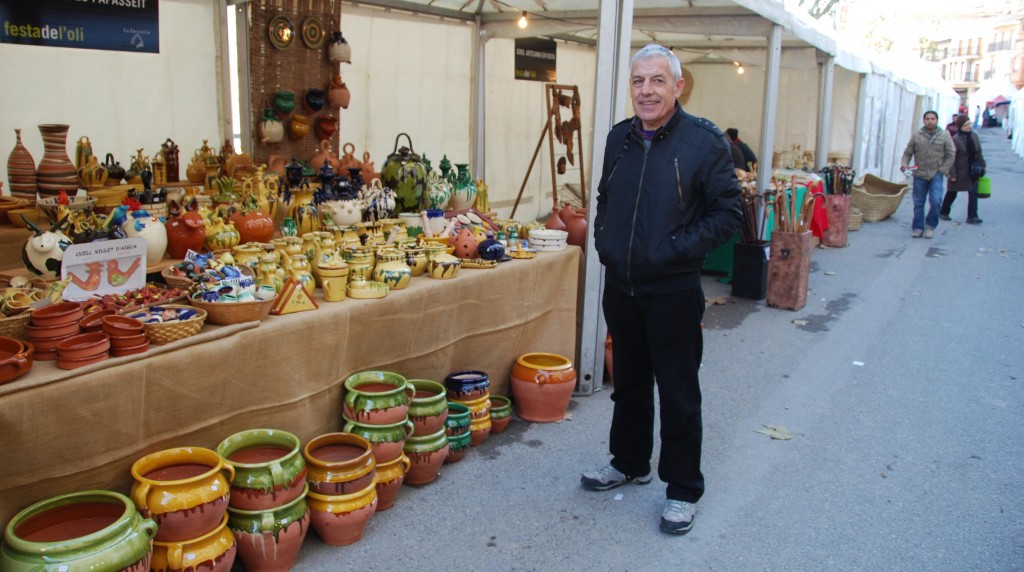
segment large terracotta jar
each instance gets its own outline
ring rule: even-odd
[[[276,429],[254,429],[236,433],[221,441],[216,452],[234,466],[235,472],[231,482],[229,507],[250,511],[263,510],[286,505],[303,495],[306,475],[306,464],[301,452],[301,443],[296,435]]]
[[[348,433],[329,433],[312,438],[305,446],[302,452],[308,467],[307,480],[311,491],[325,495],[339,495],[350,494],[365,489],[369,484],[374,482],[377,464],[370,443],[362,437]]]
[[[213,530],[195,538],[178,541],[154,541],[154,548],[150,568],[151,572],[229,572],[232,568],[237,552],[237,546],[234,535],[228,527],[229,516],[225,513]]]
[[[535,422],[554,422],[563,419],[576,384],[576,373],[572,361],[563,356],[549,353],[528,353],[519,357],[513,366],[510,378],[511,389],[515,400],[515,409],[520,418]]]
[[[307,499],[311,514],[313,528],[325,543],[332,546],[346,546],[357,542],[362,536],[366,526],[376,510],[378,499],[375,485],[371,484],[363,490],[347,495],[326,495],[310,492]]]
[[[25,572],[41,570],[98,570],[144,572],[149,570],[152,551],[152,540],[156,532],[156,522],[141,516],[129,498],[116,492],[95,490],[66,494],[36,503],[21,511],[12,518],[5,529],[4,542],[0,549],[0,570],[7,572]]]
[[[414,428],[413,435],[417,436],[430,435],[445,427],[445,422],[448,415],[448,405],[445,387],[436,381],[420,379],[408,381],[416,389],[408,411],[409,419],[413,422]]]
[[[63,124],[42,124],[38,126],[44,145],[44,154],[36,169],[36,177],[39,196],[44,198],[50,196],[55,197],[63,190],[70,196],[76,195],[79,187],[77,170],[66,152],[66,142],[69,129],[69,125]]]
[[[588,227],[586,211],[583,208],[576,212],[567,224],[566,229],[568,233],[567,244],[574,245],[582,248],[586,245]]]
[[[134,480],[130,496],[143,516],[151,518],[156,521],[159,527],[155,539],[164,542],[173,542],[195,539],[216,529],[227,509],[230,492],[230,482],[234,476],[234,468],[223,460],[214,450],[197,447],[182,447],[154,452],[139,459],[131,466],[131,473]]]
[[[403,449],[406,456],[410,459],[411,465],[406,477],[405,482],[412,485],[421,485],[429,483],[437,477],[438,470],[448,456],[449,446],[445,430],[443,427],[431,435],[413,435],[408,438]]]
[[[405,421],[415,388],[409,384],[406,378],[396,373],[383,371],[366,371],[351,375],[344,382],[345,392],[343,412],[346,417],[356,422],[368,424],[391,424]]]
[[[297,557],[310,526],[311,517],[306,500],[307,487],[303,486],[299,489],[302,493],[287,504],[262,510],[250,511],[228,507],[228,527],[237,539],[238,555],[248,572],[283,572],[291,569],[295,564]]]
[[[393,506],[398,492],[411,465],[410,459],[403,454],[393,460],[377,465],[374,481],[378,496],[378,504],[377,511],[385,510]]]

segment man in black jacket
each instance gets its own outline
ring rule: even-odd
[[[641,49],[633,58],[630,73],[630,90],[635,116],[614,126],[607,138],[594,223],[596,252],[605,268],[604,315],[614,343],[614,408],[609,447],[613,458],[608,466],[582,474],[581,485],[588,490],[606,490],[628,483],[650,483],[654,417],[654,387],[656,382],[660,400],[661,440],[658,475],[668,486],[660,526],[665,533],[684,534],[692,527],[696,504],[705,489],[700,467],[702,438],[701,397],[698,375],[703,345],[701,325],[705,302],[699,274],[706,255],[733,235],[741,221],[740,193],[727,140],[712,122],[685,113],[677,101],[684,85],[679,61],[667,48],[652,44]]]
[[[756,166],[758,162],[757,157],[752,148],[739,138],[737,128],[727,128],[726,133],[730,141],[738,147],[743,154],[745,166],[741,168],[747,171],[756,171]]]

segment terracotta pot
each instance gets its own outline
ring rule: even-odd
[[[152,548],[151,542],[156,532],[156,523],[139,515],[130,499],[116,492],[95,490],[71,493],[38,502],[21,511],[12,518],[5,529],[4,542],[0,549],[0,571],[25,572],[37,570],[102,570],[144,572],[149,570]]]
[[[468,452],[471,445],[471,434],[467,432],[459,435],[453,435],[447,436],[449,444],[449,451],[444,462],[447,464],[457,463],[462,460]]]
[[[567,224],[567,233],[568,231],[567,244],[574,245],[582,248],[586,245],[587,235],[588,223],[586,214],[582,212],[576,212],[571,220]]]
[[[306,476],[306,464],[301,452],[301,442],[294,434],[275,429],[254,429],[236,433],[225,439],[217,447],[217,453],[232,464],[235,470],[231,483],[229,506],[248,511],[264,510],[286,505],[303,495]]]
[[[471,446],[479,446],[488,438],[492,428],[492,425],[489,414],[485,417],[471,420],[470,429],[470,442]]]
[[[396,373],[381,371],[366,371],[351,375],[344,381],[345,393],[343,412],[347,418],[359,423],[378,425],[399,423],[407,419],[407,414],[415,389],[404,377]]]
[[[344,432],[356,434],[370,442],[374,457],[379,464],[393,460],[401,455],[403,446],[406,440],[413,433],[413,423],[407,419],[397,423],[389,424],[370,424],[356,422],[343,415],[344,424],[343,428]]]
[[[449,400],[461,402],[470,401],[489,395],[489,376],[484,372],[476,370],[462,370],[451,373],[447,375],[444,382]]]
[[[230,491],[230,482],[234,477],[234,468],[212,450],[198,447],[183,447],[154,452],[134,462],[130,471],[134,480],[130,496],[144,517],[153,518],[159,526],[156,539],[163,542],[179,542],[198,538],[217,529],[227,508]]]
[[[478,243],[472,230],[467,227],[463,227],[450,241],[455,247],[454,255],[461,259],[473,259],[478,258]]]
[[[327,99],[331,106],[340,108],[347,109],[350,103],[351,96],[350,91],[342,80],[341,75],[334,75],[327,94]]]
[[[576,211],[568,202],[563,202],[563,207],[557,211],[559,217],[565,225],[569,225],[569,224],[573,219],[575,217]]]
[[[520,356],[513,367],[510,378],[512,393],[514,397],[516,413],[523,419],[534,422],[553,422],[562,420],[575,388],[576,373],[571,360],[557,354],[541,353],[532,353]]]
[[[67,154],[66,147],[66,141],[70,125],[62,124],[43,124],[38,126],[44,145],[44,154],[37,167],[36,172],[37,186],[40,197],[57,196],[63,189],[70,197],[78,192],[78,172]]]
[[[491,403],[490,413],[491,425],[491,434],[497,434],[503,432],[512,420],[512,407],[511,400],[504,396],[491,395],[490,397]]]
[[[415,393],[409,408],[408,415],[414,426],[413,435],[419,436],[432,434],[444,428],[448,413],[448,405],[445,387],[439,383],[431,380],[408,380],[415,389]]]
[[[552,213],[545,224],[545,228],[552,230],[566,230],[566,225],[559,214],[558,206],[552,207]]]
[[[239,234],[239,239],[240,243],[256,242],[269,242],[273,237],[275,232],[274,221],[270,215],[258,210],[252,210],[247,212],[237,212],[230,217],[230,220],[234,225]]]
[[[446,432],[447,436],[455,436],[469,433],[470,424],[471,422],[469,409],[466,405],[455,402],[448,402],[448,414],[445,422]]]
[[[330,433],[316,437],[308,442],[303,449],[303,455],[307,463],[307,479],[311,492],[327,495],[339,495],[350,494],[361,490],[374,482],[377,465],[371,445],[365,438],[349,433]]]
[[[353,544],[361,538],[367,524],[376,510],[378,499],[375,485],[371,485],[362,490],[348,495],[322,495],[312,492],[308,494],[307,501],[310,510],[313,528],[325,543],[332,546],[344,546]]]
[[[449,451],[448,439],[443,428],[432,434],[419,436],[414,435],[409,437],[404,446],[403,451],[410,460],[411,464],[405,482],[412,485],[420,485],[429,483],[437,477],[439,467],[444,463]]]
[[[179,541],[153,541],[153,554],[150,570],[154,572],[229,572],[233,565],[237,551],[237,545],[233,534],[227,526],[228,515],[224,514],[217,525],[210,531],[198,537]]]
[[[328,113],[326,114],[322,114],[317,116],[314,127],[318,139],[323,140],[329,140],[337,131],[339,127],[339,119],[332,114]]]
[[[255,511],[249,511],[228,507],[228,527],[235,536],[238,549],[238,555],[248,572],[283,572],[291,569],[295,564],[297,557],[310,526],[311,517],[305,497],[308,489],[302,487],[300,495],[288,503],[278,507]]]
[[[391,461],[377,465],[374,481],[378,496],[378,502],[377,511],[385,510],[393,506],[398,492],[411,465],[410,459],[403,454]]]

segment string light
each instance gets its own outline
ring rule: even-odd
[[[523,12],[519,20],[518,21],[518,28],[523,29],[527,28],[528,24],[527,16],[527,12]]]
[[[733,61],[734,65],[737,66],[737,73],[741,75],[745,73],[745,71],[741,63],[737,61]]]

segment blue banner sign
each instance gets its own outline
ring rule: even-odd
[[[0,0],[0,43],[151,53],[159,53],[159,0]]]

